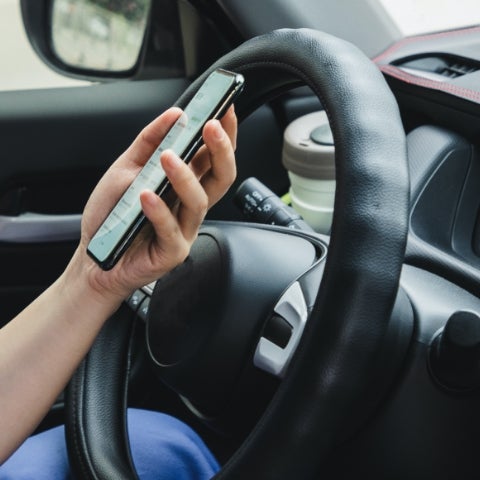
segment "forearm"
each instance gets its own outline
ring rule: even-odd
[[[68,268],[58,280],[30,305],[0,331],[0,433],[0,463],[4,461],[35,428],[47,412],[87,352],[105,321],[119,306],[120,300],[103,296],[91,288],[81,264],[74,258]]]
[[[163,138],[182,112],[177,109],[170,109],[145,128],[129,148],[108,170],[90,197],[83,215],[80,245],[63,275],[35,301],[0,331],[0,463],[5,460],[34,429],[63,389],[74,371],[87,352],[104,323],[131,291],[161,277],[185,259],[208,207],[220,199],[235,178],[234,146],[236,141],[236,119],[233,109],[229,110],[220,123],[215,121],[208,122],[203,131],[204,147],[192,160],[189,167],[171,152],[165,151],[159,160],[180,202],[173,212],[154,192],[143,191],[140,196],[141,207],[152,227],[138,236],[113,269],[107,272],[101,270],[86,254],[87,245],[116,202],[157,148]]]

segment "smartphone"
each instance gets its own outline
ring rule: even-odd
[[[153,154],[94,235],[88,245],[87,252],[97,263],[102,269],[107,270],[113,268],[146,222],[146,218],[143,214],[140,201],[140,193],[145,189],[150,189],[164,198],[169,189],[169,182],[159,160],[163,151],[170,148],[183,160],[187,162],[191,159],[202,144],[202,131],[205,124],[208,120],[221,118],[243,88],[244,80],[242,75],[222,69],[218,69],[210,74],[184,110],[180,117],[169,131]]]

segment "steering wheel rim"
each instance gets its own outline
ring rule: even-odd
[[[290,368],[266,412],[248,438],[215,478],[228,478],[312,478],[333,447],[352,435],[371,413],[384,390],[373,383],[372,369],[382,342],[396,295],[406,245],[409,188],[405,136],[396,102],[378,69],[353,45],[324,33],[308,29],[294,30],[283,29],[249,40],[214,64],[188,88],[176,104],[183,108],[210,72],[219,67],[243,73],[247,87],[236,103],[237,114],[241,120],[264,102],[293,87],[307,84],[320,99],[329,117],[336,148],[336,194],[330,246],[323,279],[308,325]],[[79,421],[78,410],[67,422],[67,442],[75,429],[68,424]],[[136,478],[133,471],[129,477],[105,474],[90,478]],[[85,410],[81,416],[83,426],[91,415]],[[115,442],[124,445],[125,439],[114,438]],[[117,404],[124,405],[124,398],[117,398]],[[97,438],[103,433],[92,427]]]

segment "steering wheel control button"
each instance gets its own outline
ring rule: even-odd
[[[140,290],[136,290],[129,298],[127,302],[130,307],[136,312],[143,300],[145,299],[146,295]]]
[[[155,281],[148,284],[141,288],[147,295],[147,296],[151,296],[155,287],[156,283],[156,281]]]
[[[137,312],[138,316],[144,321],[146,321],[149,309],[150,303],[150,297],[146,296],[142,303],[141,303],[140,307]]]
[[[263,333],[263,337],[275,344],[281,348],[285,348],[288,344],[293,332],[293,328],[291,324],[281,316],[277,314],[273,314],[271,318],[268,321],[266,325]]]
[[[468,311],[460,311],[453,314],[448,320],[443,330],[433,338],[430,348],[429,363],[431,372],[438,383],[450,390],[467,391],[480,387],[480,317],[475,313]]]
[[[271,332],[271,327],[267,326],[263,335],[257,345],[254,357],[254,365],[259,368],[280,378],[283,378],[299,342],[308,318],[308,311],[304,295],[299,283],[296,281],[289,286],[274,308],[274,314],[269,321],[269,323],[274,319],[277,324],[274,329],[276,332],[273,339],[267,337]],[[286,336],[285,332],[278,336],[278,330],[286,331],[286,326],[281,324],[279,319],[286,322],[291,328],[291,333],[287,343],[283,346]],[[280,336],[280,345],[277,344]]]

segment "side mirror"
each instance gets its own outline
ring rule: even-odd
[[[99,80],[111,78],[129,78],[136,74],[146,46],[146,35],[149,23],[152,0],[21,0],[22,15],[27,35],[34,49],[44,62],[60,73],[91,80]]]
[[[62,62],[71,67],[90,71],[109,72],[128,72],[135,66],[139,58],[145,36],[151,0],[52,0],[50,16],[52,50]]]

